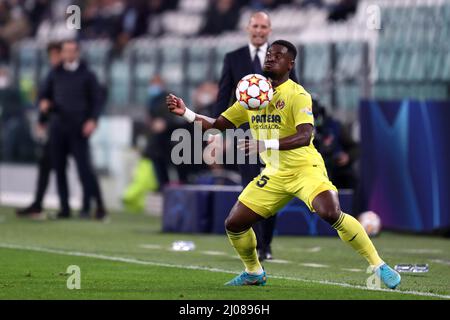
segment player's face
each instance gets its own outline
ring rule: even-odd
[[[275,44],[275,45],[270,46],[268,50],[266,55],[265,60],[263,67],[263,71],[269,78],[276,79],[282,77],[292,69],[293,63],[292,59],[289,53],[287,48],[283,46]]]
[[[259,47],[266,43],[271,32],[270,20],[266,15],[260,14],[256,14],[251,18],[248,26],[247,27],[247,31],[250,37],[250,41],[254,46]]]
[[[73,62],[79,58],[79,54],[78,45],[74,42],[68,42],[63,44],[61,55],[64,62],[68,62],[69,63]]]

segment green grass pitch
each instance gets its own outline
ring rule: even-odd
[[[162,234],[160,218],[114,213],[109,224],[75,219],[64,221],[35,221],[16,218],[11,208],[0,208],[0,299],[227,299],[450,299],[450,241],[442,238],[399,234],[384,232],[373,241],[384,259],[392,265],[399,263],[429,263],[430,272],[422,274],[402,274],[402,284],[398,290],[367,290],[365,281],[370,275],[366,273],[366,262],[336,237],[274,237],[273,248],[276,261],[263,263],[268,275],[268,284],[263,287],[226,287],[222,285],[244,268],[224,235]],[[69,275],[65,273],[69,265],[78,265],[81,271],[81,290],[68,290],[66,284]],[[180,252],[171,250],[171,243],[177,240],[193,240],[196,246],[194,251]]]

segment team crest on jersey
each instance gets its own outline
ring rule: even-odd
[[[276,105],[276,109],[280,110],[284,108],[285,107],[285,103],[284,100],[280,100],[278,101],[277,101]]]

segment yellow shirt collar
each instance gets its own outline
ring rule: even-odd
[[[280,91],[289,86],[289,85],[292,80],[290,79],[288,79],[288,80],[284,82],[276,87],[274,89],[279,92]]]

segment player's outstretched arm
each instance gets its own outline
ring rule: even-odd
[[[200,121],[202,125],[203,130],[213,129],[217,129],[221,131],[228,129],[234,128],[234,125],[228,120],[220,115],[217,119],[212,118],[202,115],[197,114],[188,108],[186,106],[182,99],[172,94],[170,94],[166,97],[166,101],[169,111],[175,114],[184,118],[189,122]]]

